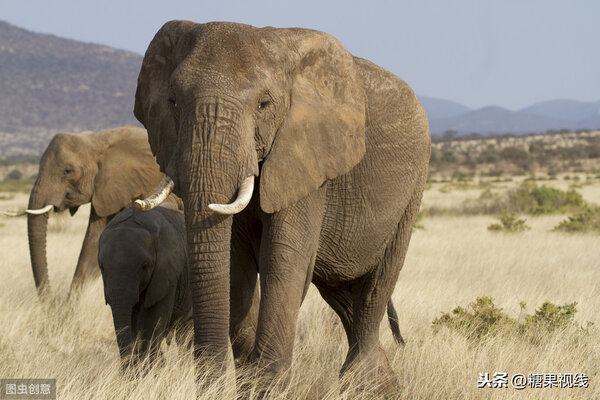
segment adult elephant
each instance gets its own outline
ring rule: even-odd
[[[46,241],[48,214],[50,210],[61,212],[68,209],[71,215],[75,214],[79,206],[91,202],[89,222],[71,285],[71,290],[91,278],[100,276],[97,259],[99,236],[109,220],[121,210],[132,205],[134,199],[149,195],[164,178],[149,148],[147,134],[144,129],[135,127],[122,127],[93,133],[89,132],[78,134],[59,134],[54,137],[41,157],[39,173],[30,195],[27,213],[29,244],[33,273],[36,286],[41,294],[49,288],[47,260],[46,255]]]
[[[154,197],[136,203],[140,209],[150,208],[171,190],[183,198],[190,263],[196,359],[212,359],[213,377],[218,376],[227,358],[230,309],[250,310],[254,307],[235,307],[236,303],[253,305],[256,271],[260,272],[260,304],[255,342],[249,344],[252,349],[249,360],[261,366],[261,377],[270,379],[290,366],[298,312],[309,283],[313,281],[326,301],[341,318],[350,347],[341,373],[364,362],[386,377],[394,376],[379,341],[379,326],[403,263],[425,184],[430,148],[430,137],[426,115],[410,87],[399,78],[368,61],[352,56],[335,38],[323,32],[303,29],[258,28],[234,23],[197,24],[189,21],[170,21],[161,28],[148,47],[139,76],[134,113],[148,130],[151,148],[167,177]],[[252,317],[243,313],[232,316],[231,330],[242,330]],[[259,177],[259,188],[253,191],[254,177]]]

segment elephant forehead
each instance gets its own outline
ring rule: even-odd
[[[178,69],[177,80],[185,84],[182,80],[189,79],[191,72],[195,72],[195,80],[201,75],[212,75],[218,74],[238,82],[229,82],[238,84],[243,80],[253,80],[263,78],[270,66],[279,63],[283,52],[283,44],[270,29],[260,29],[247,25],[232,23],[209,23],[202,26],[200,30],[194,32],[195,41]]]

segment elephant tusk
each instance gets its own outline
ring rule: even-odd
[[[15,217],[25,215],[27,214],[26,211],[12,212],[4,211],[3,214],[10,217]]]
[[[136,208],[142,211],[147,211],[157,206],[165,200],[174,188],[174,182],[170,177],[166,176],[161,183],[154,193],[153,192],[150,196],[143,200],[135,200],[134,204]]]
[[[227,204],[208,204],[209,209],[219,214],[227,215],[231,215],[236,214],[240,212],[247,206],[251,199],[254,187],[254,176],[248,176],[242,183],[238,192],[237,197],[233,203]]]
[[[40,209],[28,209],[23,211],[15,212],[4,212],[5,215],[13,217],[18,216],[27,215],[25,214],[41,215],[46,213],[53,209],[53,205],[48,205]]]

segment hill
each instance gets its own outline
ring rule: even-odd
[[[568,100],[553,100],[537,103],[522,109],[515,111],[496,106],[489,106],[475,110],[471,110],[457,103],[453,104],[464,107],[462,112],[452,113],[450,109],[441,107],[435,102],[430,101],[438,99],[425,99],[422,103],[430,119],[430,128],[432,133],[439,135],[449,130],[454,130],[460,134],[479,133],[484,135],[509,133],[518,134],[546,132],[548,130],[557,130],[566,129],[571,130],[588,129],[592,130],[600,128],[600,101],[594,102],[588,102]],[[458,111],[461,109],[456,107],[452,110]],[[444,116],[446,109],[450,111]]]
[[[138,124],[132,112],[137,77],[142,59],[141,55],[96,44],[86,43],[28,31],[0,21],[0,129],[1,157],[9,156],[13,153],[40,153],[54,134],[59,131],[72,132],[87,130],[97,130],[127,124]]]
[[[419,100],[426,112],[429,119],[434,120],[461,115],[472,110],[466,106],[456,102],[452,101],[428,97],[426,96],[418,96]]]
[[[436,119],[430,120],[430,128],[433,133],[441,133],[447,130],[454,130],[463,134],[474,133],[480,133],[485,134],[496,133],[500,134],[505,133],[521,134],[535,132],[544,132],[549,129],[554,129],[569,128],[570,122],[555,118],[530,114],[518,111],[513,111],[497,106],[489,106],[483,108],[447,118]]]

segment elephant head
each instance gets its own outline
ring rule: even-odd
[[[256,28],[235,23],[216,23],[198,24],[186,21],[170,21],[161,28],[147,48],[138,81],[134,114],[148,130],[150,145],[161,168],[173,182],[166,181],[163,188],[172,188],[184,201],[194,309],[196,356],[225,357],[228,344],[229,302],[229,265],[232,213],[239,212],[251,200],[253,178],[259,176],[259,193],[255,197],[264,213],[279,212],[321,187],[325,181],[349,172],[365,154],[365,93],[352,56],[336,39],[326,33],[303,29]],[[148,202],[139,202],[140,208],[151,207]]]
[[[124,359],[132,353],[139,357],[156,345],[174,317],[174,307],[181,307],[176,297],[178,285],[186,270],[187,263],[183,227],[183,217],[179,211],[166,210],[160,207],[144,215],[132,208],[125,209],[110,222],[100,237],[98,260],[104,284],[105,300],[111,307],[120,354]],[[132,344],[138,339],[135,348]]]
[[[51,209],[60,212],[68,209],[73,216],[79,206],[91,202],[93,215],[98,218],[105,218],[113,215],[132,204],[133,199],[145,193],[151,193],[155,185],[163,178],[148,147],[146,134],[142,128],[126,127],[94,133],[70,134],[59,134],[54,137],[43,154],[40,162],[39,173],[31,193],[27,212],[28,216],[28,231],[32,268],[36,286],[40,292],[48,288],[48,274],[46,254],[46,236],[48,213]],[[85,239],[97,243],[98,236],[91,238]],[[97,255],[93,254],[94,261]]]

